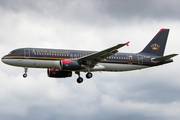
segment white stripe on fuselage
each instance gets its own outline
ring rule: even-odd
[[[21,67],[25,67],[38,68],[54,68],[54,64],[55,60],[39,60],[25,59],[3,59],[3,62],[10,65]]]
[[[149,66],[139,65],[127,64],[113,63],[98,63],[101,65],[105,67],[104,71],[127,71],[141,69],[147,68]]]
[[[61,69],[60,66],[60,61],[58,60],[41,60],[25,59],[3,59],[3,62],[10,65],[21,67],[39,68],[52,68]],[[99,67],[95,67],[89,71],[127,71],[146,68],[149,66],[139,65],[128,64],[112,63],[98,63],[97,66],[99,65]]]

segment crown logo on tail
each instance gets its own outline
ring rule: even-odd
[[[151,47],[153,50],[157,50],[161,47],[159,45],[155,43],[156,44],[152,44]]]

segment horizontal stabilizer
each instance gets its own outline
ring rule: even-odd
[[[177,54],[172,54],[170,55],[169,55],[157,58],[151,60],[154,62],[158,62],[167,60],[173,57],[179,55]]]

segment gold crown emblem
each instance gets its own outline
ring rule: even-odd
[[[161,47],[159,45],[155,43],[156,44],[152,44],[151,47],[153,50],[157,50]]]

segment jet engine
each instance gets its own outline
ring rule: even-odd
[[[54,68],[64,71],[74,71],[82,69],[86,68],[85,67],[81,62],[67,59],[64,60],[56,61],[53,62],[53,63]]]
[[[79,70],[85,67],[83,66],[85,65],[81,65],[83,64],[77,61],[67,60],[61,60],[60,65],[62,70],[73,70],[71,71],[75,70]]]
[[[63,71],[56,69],[47,69],[47,71],[48,77],[59,78],[71,77],[72,75],[72,71]]]

